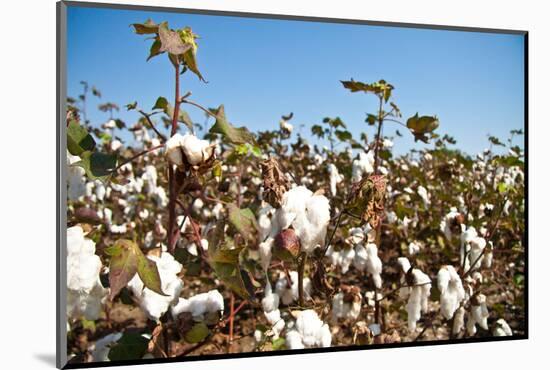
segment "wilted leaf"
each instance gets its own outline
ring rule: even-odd
[[[132,24],[135,30],[136,35],[137,34],[153,34],[158,33],[159,25],[155,24],[150,18],[143,23],[136,23]]]
[[[67,128],[67,148],[69,152],[73,155],[80,156],[83,152],[88,151],[92,151],[95,147],[96,144],[95,141],[86,128],[79,125],[78,121],[74,120],[71,120]]]
[[[197,343],[201,342],[208,337],[209,334],[209,330],[207,326],[204,322],[198,322],[188,331],[186,332],[184,337],[185,337],[186,342],[191,343]]]
[[[158,34],[160,39],[161,45],[159,49],[160,52],[167,52],[173,55],[180,55],[186,52],[192,48],[192,45],[188,43],[184,43],[177,32],[169,29],[167,24],[168,23],[164,22],[158,26]]]
[[[248,208],[244,209],[239,209],[235,204],[230,204],[227,206],[229,215],[228,217],[230,222],[245,239],[252,242],[256,240],[258,229],[256,218],[252,211]]]
[[[133,332],[129,333],[124,333],[120,339],[115,344],[111,346],[108,355],[109,360],[114,361],[128,360],[132,360],[139,359],[143,357],[147,351],[148,344],[149,340],[141,334]]]
[[[216,121],[214,125],[210,130],[210,133],[217,133],[222,135],[228,139],[231,143],[236,144],[240,144],[249,143],[255,145],[256,143],[253,134],[249,132],[248,128],[243,127],[237,128],[230,124],[227,120],[225,114],[224,107],[222,104],[217,110],[216,117]]]
[[[92,180],[97,179],[106,182],[113,173],[117,165],[117,155],[87,151],[81,154],[81,160],[73,165],[82,167],[85,171],[88,178]]]

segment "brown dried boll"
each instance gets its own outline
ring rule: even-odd
[[[261,163],[264,192],[263,190],[263,199],[275,208],[279,208],[281,205],[283,195],[290,187],[289,181],[281,170],[278,164],[274,158],[269,158]]]
[[[285,229],[276,235],[274,242],[273,255],[277,258],[283,261],[292,261],[296,259],[300,253],[300,241],[298,237],[293,229]]]
[[[383,213],[387,179],[382,175],[372,175],[353,184],[352,187],[350,197],[348,200],[349,207],[347,208],[353,213],[358,213],[360,216],[363,222],[368,222],[373,229],[377,227],[381,221]]]

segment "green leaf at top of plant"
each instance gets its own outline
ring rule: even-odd
[[[82,126],[75,120],[71,120],[67,128],[67,148],[69,152],[73,155],[80,156],[83,152],[88,151],[93,151],[96,145],[95,141],[86,128]]]
[[[204,322],[197,322],[199,323],[195,323],[191,329],[185,333],[184,337],[187,343],[197,343],[201,342],[207,338],[209,334],[209,330],[207,326]]]
[[[122,336],[116,343],[111,346],[108,355],[109,360],[114,361],[133,360],[142,358],[147,352],[149,340],[142,334],[135,332],[125,332]]]
[[[406,125],[413,133],[418,134],[423,134],[430,133],[434,131],[438,128],[439,124],[439,120],[434,116],[419,116],[417,112],[416,114],[408,119]]]
[[[352,80],[346,81],[340,81],[344,87],[352,92],[358,92],[373,93],[383,98],[387,102],[391,96],[392,90],[394,89],[393,85],[389,84],[384,80],[379,80],[378,82],[370,83],[371,84],[365,83],[351,79]]]
[[[258,229],[256,218],[252,211],[248,208],[242,209],[233,204],[227,205],[228,211],[228,217],[229,221],[246,240],[253,242],[256,240]]]
[[[256,142],[252,133],[250,133],[248,129],[244,127],[237,128],[230,124],[227,120],[225,114],[224,106],[221,104],[216,113],[216,121],[210,130],[210,133],[217,133],[223,135],[230,142],[235,145],[249,143],[255,146]]]
[[[191,45],[191,48],[183,54],[183,59],[185,66],[195,74],[201,81],[206,81],[203,77],[198,68],[197,61],[196,62],[197,45],[196,41],[197,35],[193,33],[192,29],[190,27],[186,27],[177,31],[182,41],[186,44]]]
[[[125,106],[128,111],[131,110],[132,110],[136,109],[137,105],[137,101],[135,101],[133,102],[125,105]]]
[[[173,119],[174,109],[171,105],[166,98],[161,96],[157,100],[154,105],[152,110],[159,109],[163,110],[166,115],[171,119]],[[191,132],[194,132],[194,126],[192,121],[187,112],[180,108],[178,115],[178,122],[182,122],[188,127]]]
[[[377,116],[372,114],[367,114],[367,118],[364,120],[370,125],[375,125],[375,124],[377,121]]]
[[[80,156],[82,160],[74,164],[75,166],[79,166],[83,168],[88,178],[92,180],[97,179],[104,182],[108,181],[113,174],[117,164],[117,156],[113,154],[85,151]]]

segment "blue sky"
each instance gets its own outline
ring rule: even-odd
[[[70,7],[68,11],[68,96],[77,96],[81,91],[80,81],[84,80],[100,88],[104,101],[114,102],[122,106],[135,100],[144,110],[150,110],[159,95],[173,100],[173,69],[165,54],[146,62],[151,41],[134,33],[130,25],[151,18],[158,23],[165,20],[174,28],[189,26],[200,36],[198,56],[199,68],[209,83],[201,83],[192,73],[186,73],[181,82],[181,92],[192,91],[193,100],[209,108],[224,103],[229,120],[236,125],[244,125],[253,131],[277,128],[281,115],[294,112],[292,123],[305,137],[310,137],[309,127],[327,116],[340,116],[357,139],[363,130],[372,136],[373,130],[364,123],[365,113],[376,110],[376,97],[358,93],[351,93],[343,88],[339,81],[353,78],[367,83],[383,79],[395,85],[394,97],[403,112],[404,120],[418,111],[422,115],[437,115],[440,120],[439,134],[447,133],[458,139],[457,148],[473,154],[487,147],[487,133],[506,139],[511,129],[524,128],[524,81],[523,36],[498,34],[307,22],[121,10]],[[99,100],[89,96],[88,117],[94,125],[107,121],[108,115],[95,109]],[[396,140],[395,150],[402,153],[422,146],[401,128],[404,137]],[[121,109],[117,116],[132,125],[138,118],[138,114]],[[196,122],[204,123],[204,114],[192,107],[184,107]],[[389,122],[383,131],[390,136],[399,127]]]

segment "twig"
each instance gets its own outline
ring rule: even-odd
[[[160,145],[156,146],[143,151],[133,156],[129,159],[120,164],[112,171],[113,173],[118,171],[121,168],[127,164],[140,157],[151,152],[161,148],[164,147],[164,143]]]
[[[139,110],[138,111],[139,113],[146,118],[147,122],[148,122],[150,127],[157,135],[162,142],[164,142],[167,140],[165,136],[157,130],[157,129],[150,118],[151,115],[144,112],[145,111]]]

